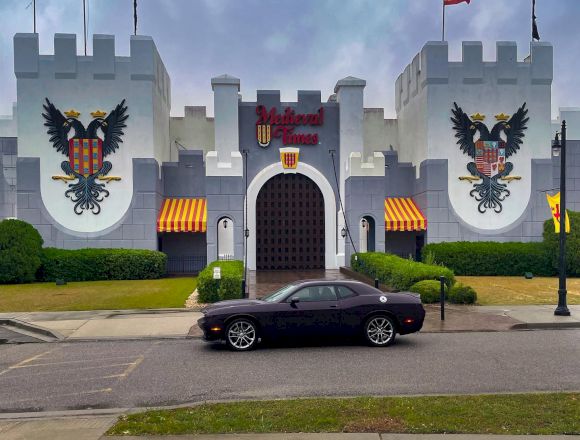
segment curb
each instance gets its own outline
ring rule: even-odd
[[[64,336],[58,332],[42,327],[35,325],[13,318],[4,318],[0,320],[0,326],[12,327],[18,329],[31,333],[34,335],[41,335],[45,337],[51,338],[57,341],[64,340]]]
[[[515,324],[510,327],[510,330],[552,330],[575,329],[580,329],[580,322],[553,322],[551,323],[523,323]]]
[[[45,412],[41,411],[35,412],[0,412],[0,421],[5,420],[31,420],[36,419],[59,418],[92,417],[96,417],[117,416],[133,412],[146,410],[146,408],[107,408],[105,409],[68,410],[56,411],[49,411]]]

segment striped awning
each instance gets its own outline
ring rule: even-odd
[[[157,222],[157,228],[158,232],[206,232],[207,222],[206,198],[195,199],[179,198],[171,198],[164,200]]]
[[[385,229],[388,231],[418,231],[427,229],[427,220],[412,198],[386,198],[384,206],[385,212]]]

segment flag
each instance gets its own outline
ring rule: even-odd
[[[537,40],[538,42],[540,38],[536,22],[535,10],[535,6],[536,0],[533,0],[532,7],[532,40]]]
[[[560,219],[561,215],[560,210],[560,194],[559,192],[553,196],[546,194],[547,200],[549,205],[551,209],[553,219],[555,227],[555,233],[560,233]],[[566,211],[565,225],[566,233],[570,233],[570,222],[569,217]]]
[[[471,0],[444,0],[444,6],[446,6],[455,5],[460,3],[465,2],[469,5]]]

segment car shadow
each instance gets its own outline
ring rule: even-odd
[[[277,350],[303,348],[322,348],[355,347],[377,349],[381,349],[381,347],[373,347],[367,344],[363,341],[355,338],[351,339],[337,339],[319,338],[315,339],[311,338],[303,338],[305,339],[281,340],[264,340],[257,346],[256,350]],[[414,347],[416,344],[415,338],[406,337],[398,337],[393,345],[382,349],[391,349]],[[207,349],[215,351],[226,351],[231,352],[224,342],[207,343]]]

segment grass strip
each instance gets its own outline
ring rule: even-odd
[[[386,397],[329,398],[253,401],[207,404],[186,408],[163,410],[154,410],[120,417],[119,421],[108,431],[109,435],[164,435],[240,433],[341,432],[497,434],[532,435],[580,434],[580,393],[551,393],[547,394],[514,394],[463,396]]]
[[[184,277],[180,278],[168,278],[149,280],[129,280],[73,282],[58,287],[55,283],[38,283],[14,285],[0,285],[0,312],[61,311],[105,310],[128,309],[171,308],[183,307],[187,298],[195,289],[197,281],[196,277]]]

